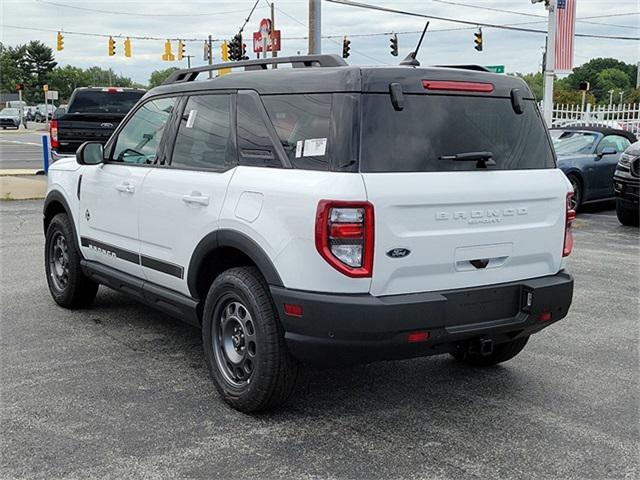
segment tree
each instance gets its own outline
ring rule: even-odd
[[[609,68],[601,71],[596,77],[596,84],[593,90],[595,95],[602,100],[609,97],[611,89],[613,90],[614,99],[618,95],[620,90],[628,92],[630,88],[630,80],[627,74],[622,70],[615,68]]]
[[[539,72],[534,74],[522,74],[516,73],[516,75],[522,78],[528,85],[537,100],[542,100],[543,96],[543,74]]]
[[[59,92],[59,98],[61,103],[68,100],[72,92],[77,88],[83,86],[87,86],[91,84],[89,75],[83,69],[67,65],[68,66],[56,68],[49,73],[48,78],[48,82],[50,90],[55,90]]]
[[[31,41],[26,47],[26,54],[24,64],[29,74],[29,78],[25,86],[29,88],[27,95],[30,101],[39,101],[44,100],[44,94],[42,87],[46,82],[47,76],[55,67],[57,63],[54,58],[52,49],[39,41]]]
[[[636,80],[637,70],[637,66],[632,64],[628,64],[613,58],[595,58],[584,64],[573,69],[573,73],[565,79],[571,89],[577,90],[581,82],[589,82],[592,86],[594,95],[599,102],[604,102],[608,103],[609,97],[608,89],[604,90],[598,87],[598,74],[607,69],[616,69],[625,73],[629,79]]]
[[[163,70],[156,70],[152,72],[149,81],[149,88],[153,88],[160,85],[174,72],[179,69],[175,67],[171,67]]]

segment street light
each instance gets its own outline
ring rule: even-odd
[[[622,105],[623,101],[623,96],[625,92],[622,90],[619,91],[620,99],[620,105]]]
[[[616,90],[612,89],[607,92],[610,94],[610,100],[609,104],[610,108],[612,106],[613,96],[613,95],[615,91]]]

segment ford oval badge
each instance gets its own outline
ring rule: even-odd
[[[391,258],[402,258],[407,256],[411,253],[409,249],[403,248],[393,248],[386,252],[386,255]]]

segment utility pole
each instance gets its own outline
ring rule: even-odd
[[[271,42],[272,58],[278,57],[277,56],[277,52],[275,46],[275,16],[274,9],[275,11],[274,2],[270,2],[271,24]],[[275,65],[272,65],[272,69],[277,69],[277,64],[273,64]]]
[[[637,73],[636,84],[636,88],[640,88],[640,62],[638,62],[637,65]]]
[[[212,65],[213,64],[212,59],[213,55],[212,44],[212,36],[208,34],[208,65]],[[209,79],[213,78],[212,77],[212,72],[213,71],[209,70],[208,75]]]
[[[556,8],[557,0],[549,0],[548,11],[548,26],[546,46],[545,67],[543,81],[544,79],[543,108],[543,117],[549,129],[552,125],[553,111],[553,101],[555,57]]]
[[[309,40],[308,47],[308,55],[321,54],[321,0],[309,0],[309,13],[308,26],[309,30],[308,35]]]
[[[188,68],[191,68],[191,58],[195,58],[194,57],[193,55],[186,55],[184,56],[187,60],[188,66]]]

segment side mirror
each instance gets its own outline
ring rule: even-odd
[[[104,160],[104,149],[103,145],[99,142],[85,142],[80,146],[76,152],[76,160],[78,164],[83,165],[96,165],[102,163]]]

